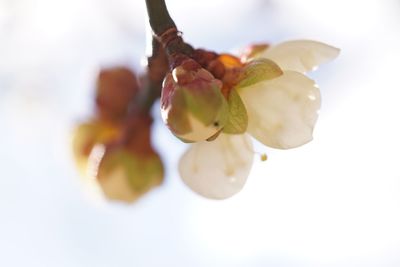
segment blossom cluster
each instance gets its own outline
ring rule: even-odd
[[[142,84],[138,80],[136,76],[130,69],[123,67],[118,67],[103,70],[99,73],[95,100],[96,112],[94,116],[87,121],[78,125],[74,131],[73,140],[73,149],[75,160],[84,180],[95,192],[99,192],[109,199],[127,202],[133,202],[154,187],[162,183],[164,176],[164,169],[160,157],[151,144],[151,131],[152,119],[149,113],[136,110],[132,103],[140,94]]]
[[[304,74],[337,56],[339,52],[338,49],[323,43],[308,40],[286,41],[275,46],[263,44],[251,46],[240,55],[220,54],[200,49],[195,50],[191,56],[180,56],[178,64],[167,74],[163,85],[161,99],[161,110],[162,118],[173,134],[185,142],[193,144],[182,157],[179,164],[179,171],[182,179],[192,190],[207,198],[222,199],[232,196],[241,190],[245,183],[252,165],[254,154],[250,136],[267,146],[279,149],[288,149],[300,146],[312,140],[313,129],[317,119],[321,101],[320,92],[316,83]]]
[[[126,68],[104,69],[99,73],[95,98],[96,111],[94,116],[74,129],[73,151],[79,169],[88,182],[109,199],[127,202],[132,202],[162,183],[164,176],[164,167],[159,155],[152,145],[151,136],[152,117],[149,110],[157,97],[153,92],[161,92],[161,116],[164,123],[177,138],[191,145],[179,160],[179,173],[184,183],[196,193],[211,199],[224,199],[232,196],[241,190],[245,184],[251,169],[255,153],[253,149],[252,137],[267,146],[278,149],[292,149],[311,141],[321,102],[320,92],[317,84],[305,74],[335,58],[339,52],[337,48],[315,41],[300,40],[286,42],[273,46],[264,44],[252,45],[237,55],[194,49],[186,44],[185,52],[169,54],[167,63],[167,54],[158,53],[159,57],[149,62],[149,70],[146,77],[137,78],[134,72]],[[266,160],[266,155],[262,155],[262,160]]]

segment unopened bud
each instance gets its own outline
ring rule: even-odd
[[[104,121],[89,121],[81,124],[76,127],[73,133],[72,142],[72,146],[74,158],[79,171],[80,171],[83,176],[87,176],[88,159],[91,152],[93,148],[96,144],[105,144],[117,137],[119,133],[119,129],[115,125],[103,122]]]
[[[126,115],[129,104],[137,93],[139,89],[138,83],[135,74],[129,69],[122,67],[107,69],[101,71],[98,78],[96,94],[96,105],[100,118],[113,121],[122,119]]]
[[[228,112],[227,102],[221,92],[222,85],[221,81],[217,79],[209,72],[203,68],[195,61],[188,58],[173,70],[172,73],[167,74],[163,84],[161,99],[161,113],[164,122],[175,135],[185,141],[192,142],[206,140],[221,130],[226,123]]]
[[[133,152],[122,147],[117,147],[106,151],[98,167],[97,176],[97,180],[105,196],[110,199],[126,202],[133,202],[153,188],[161,184],[163,180],[164,174],[163,165],[158,154],[154,151],[149,154],[143,155]]]

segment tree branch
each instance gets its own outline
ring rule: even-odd
[[[160,43],[153,37],[152,40],[152,51],[151,55],[147,58],[147,70],[145,74],[141,77],[141,81],[142,85],[140,90],[138,94],[133,101],[132,106],[131,104],[132,109],[129,113],[148,113],[154,102],[160,97],[161,93],[162,82],[168,70],[168,61],[164,50]]]
[[[149,19],[150,24],[153,31],[156,36],[160,36],[167,30],[171,28],[176,28],[176,26],[174,22],[170,16],[168,11],[164,0],[146,0],[146,3]]]
[[[175,57],[178,54],[183,54],[189,56],[193,53],[193,48],[189,45],[184,42],[181,36],[181,32],[179,32],[166,7],[165,0],[146,0],[147,9],[149,18],[150,25],[152,29],[154,35],[159,41],[163,46],[166,52],[171,65],[174,65]]]

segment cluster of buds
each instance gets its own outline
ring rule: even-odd
[[[262,44],[252,45],[239,54],[218,53],[202,49],[196,49],[184,42],[181,34],[170,17],[163,0],[150,0],[146,2],[153,34],[153,56],[149,58],[148,71],[140,81],[127,69],[104,70],[100,73],[96,94],[96,116],[76,129],[74,141],[74,154],[80,169],[89,174],[109,199],[131,202],[162,182],[164,175],[163,166],[159,156],[151,144],[151,118],[150,109],[155,100],[161,97],[161,116],[164,123],[177,138],[191,145],[179,161],[179,173],[184,183],[195,192],[207,198],[220,199],[231,197],[243,188],[251,169],[255,153],[252,146],[252,137],[268,147],[280,149],[291,149],[311,141],[320,106],[320,93],[316,83],[304,74],[339,55],[339,49],[319,42],[306,40],[290,41],[276,45]],[[267,160],[267,155],[261,154],[261,160]]]
[[[140,96],[142,88],[135,74],[127,68],[119,67],[120,68],[105,69],[100,72],[98,77],[95,101],[96,107],[96,113],[92,118],[76,127],[73,138],[73,150],[76,162],[82,175],[91,186],[96,186],[108,199],[132,202],[162,182],[164,176],[163,165],[159,156],[151,144],[151,132],[152,118],[148,113],[137,108],[135,100]]]

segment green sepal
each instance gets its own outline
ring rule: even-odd
[[[210,87],[206,86],[206,87],[199,86],[198,88],[192,89],[183,88],[181,89],[184,93],[187,111],[189,111],[191,114],[205,125],[217,124],[221,126],[225,125],[227,118],[228,110],[228,106],[225,99],[220,91],[220,88],[215,85]]]
[[[239,83],[234,87],[237,89],[250,86],[262,81],[269,80],[280,76],[284,73],[277,64],[271,60],[263,58],[259,58],[251,61],[245,66],[243,67],[243,71],[241,75],[242,77]]]
[[[228,120],[226,124],[223,129],[223,132],[229,134],[241,134],[246,132],[248,124],[248,118],[246,109],[237,91],[233,88],[230,92],[228,100],[229,111],[229,115]]]
[[[191,131],[192,129],[187,115],[185,95],[182,89],[178,88],[174,93],[173,98],[172,96],[171,110],[169,111],[167,121],[169,126],[172,130],[174,133],[181,134],[185,134]]]

